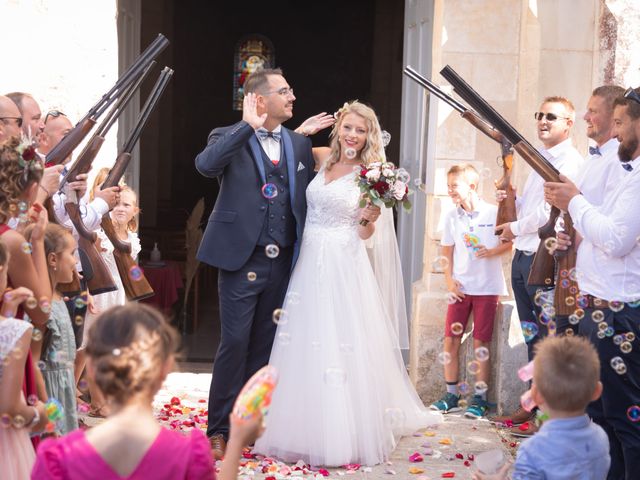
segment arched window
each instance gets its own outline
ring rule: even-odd
[[[251,34],[240,39],[236,45],[234,59],[233,100],[233,110],[242,111],[243,95],[244,95],[243,88],[244,82],[247,76],[259,68],[273,68],[275,64],[275,57],[273,45],[271,41],[263,35],[255,34]]]

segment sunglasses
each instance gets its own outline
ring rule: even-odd
[[[0,117],[0,120],[15,120],[18,128],[21,128],[22,126],[23,121],[22,117]]]
[[[546,118],[548,122],[553,122],[559,119],[564,119],[568,121],[569,117],[565,117],[559,116],[553,113],[534,112],[534,116],[535,120],[540,121]]]
[[[624,98],[630,99],[636,101],[634,102],[640,103],[640,96],[635,90],[632,86],[626,90],[624,94]]]
[[[65,116],[66,118],[66,114],[60,111],[56,110],[50,110],[46,115],[44,121],[45,126],[47,122],[49,117],[53,117],[56,118],[60,116]]]

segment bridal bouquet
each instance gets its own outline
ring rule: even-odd
[[[408,198],[410,192],[408,185],[410,177],[407,171],[402,168],[397,168],[392,162],[372,162],[368,166],[360,165],[360,174],[356,177],[356,181],[363,195],[360,204],[361,208],[365,207],[369,201],[377,206],[390,208],[401,204],[408,212],[411,208],[411,204]],[[363,219],[359,223],[364,226],[368,224],[367,220]]]

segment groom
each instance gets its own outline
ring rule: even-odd
[[[229,432],[229,415],[241,387],[254,373],[268,362],[276,329],[272,313],[283,304],[291,269],[297,257],[306,215],[305,189],[315,174],[310,139],[281,126],[282,122],[291,118],[295,97],[280,69],[263,69],[250,74],[244,85],[243,120],[231,126],[214,129],[209,135],[207,147],[196,157],[196,169],[206,177],[218,177],[220,189],[197,255],[198,260],[219,268],[219,287],[221,338],[215,359],[208,408],[208,435],[214,456],[218,459],[224,455]]]

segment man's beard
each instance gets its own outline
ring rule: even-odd
[[[618,154],[620,161],[624,162],[628,162],[634,159],[633,158],[632,155],[637,151],[638,147],[638,138],[636,137],[628,142],[623,142],[619,144]]]

